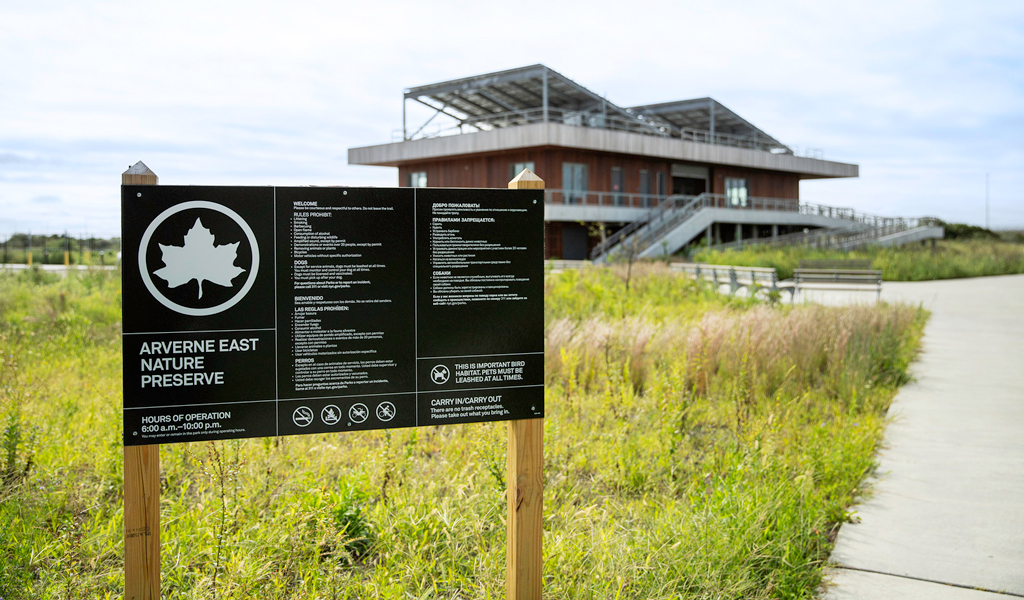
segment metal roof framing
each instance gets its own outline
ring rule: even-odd
[[[762,142],[775,145],[781,149],[789,150],[786,146],[768,134],[712,98],[707,97],[694,99],[631,107],[630,110],[638,115],[665,121],[677,130],[688,129],[698,131],[709,131],[712,135],[721,134],[742,137],[752,137]]]
[[[541,63],[513,69],[409,88],[404,91],[402,139],[406,141],[426,137],[425,129],[440,113],[455,120],[460,133],[465,125],[481,131],[546,122],[558,122],[570,125],[626,131],[701,142],[751,148],[792,155],[792,150],[712,98],[702,98],[625,108],[617,105]],[[406,120],[405,103],[409,99],[436,111],[425,123],[410,133]]]
[[[610,117],[628,123],[629,128],[657,135],[670,135],[666,128],[638,117],[628,110],[613,103],[544,65],[538,64],[515,69],[405,89],[403,100],[413,100],[451,117],[463,125],[471,125],[483,130],[549,121],[555,111],[561,114],[572,113],[576,119],[583,115]],[[410,140],[423,131],[422,126],[411,135],[403,117],[403,139]]]

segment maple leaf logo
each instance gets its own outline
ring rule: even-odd
[[[203,282],[207,281],[225,287],[232,287],[231,280],[246,270],[234,265],[237,255],[238,242],[215,246],[215,237],[198,219],[184,237],[183,246],[177,246],[158,244],[162,252],[162,259],[166,266],[153,273],[166,281],[169,287],[175,288],[185,284],[194,279],[199,283],[199,299],[203,294]]]

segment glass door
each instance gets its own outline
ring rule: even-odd
[[[651,174],[649,170],[645,169],[640,169],[640,184],[639,193],[641,194],[642,202],[645,207],[650,207],[654,204],[651,196],[652,188]]]
[[[585,203],[588,189],[588,169],[586,164],[565,162],[563,165],[563,186],[565,197],[564,201],[568,204],[581,204]]]
[[[626,198],[624,194],[625,185],[624,184],[624,175],[622,167],[612,167],[611,171],[612,181],[612,189],[615,206],[622,206],[626,205]]]

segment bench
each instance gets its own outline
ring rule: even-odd
[[[871,269],[871,259],[851,259],[849,260],[801,260],[798,268],[794,270],[794,296],[802,289],[839,290],[860,291],[875,290],[879,300],[882,286],[882,271]]]
[[[730,294],[734,294],[741,288],[746,287],[753,295],[760,287],[772,291],[789,291],[792,295],[793,289],[785,283],[778,280],[776,269],[764,267],[752,267],[695,263],[671,263],[670,268],[675,271],[686,274],[697,280],[709,281],[717,285],[729,284],[730,288]]]

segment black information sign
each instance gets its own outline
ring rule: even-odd
[[[124,444],[135,445],[532,418],[543,416],[543,193],[539,190],[154,186],[122,186]]]

